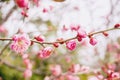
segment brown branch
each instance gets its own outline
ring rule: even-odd
[[[59,43],[66,42],[70,40],[77,39],[76,35],[75,37],[64,40],[51,42],[41,42],[34,40],[30,40],[33,42],[43,45],[44,44],[48,44]],[[112,28],[104,30],[103,30],[91,33],[90,33],[87,35],[88,37],[91,36],[105,32],[111,31],[114,30],[120,29],[120,28]],[[10,38],[0,38],[1,41],[12,41],[12,39]]]

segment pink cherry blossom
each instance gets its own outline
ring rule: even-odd
[[[78,26],[72,25],[70,27],[72,31],[78,31],[80,28],[79,24]]]
[[[71,40],[66,42],[66,47],[70,50],[72,51],[73,50],[76,48],[76,44],[75,40]]]
[[[48,58],[51,54],[51,53],[53,50],[53,48],[51,47],[47,47],[43,49],[38,52],[38,57],[41,58]]]
[[[20,34],[22,35],[17,35],[13,36],[13,42],[11,43],[10,48],[14,51],[18,53],[22,53],[26,51],[29,47],[31,42],[28,35],[24,34]]]
[[[26,69],[24,72],[24,77],[26,78],[30,78],[32,75],[32,71],[30,69]]]
[[[23,8],[28,8],[28,5],[29,1],[27,0],[16,0],[16,5],[17,3],[18,7]]]
[[[54,76],[58,76],[62,73],[61,66],[59,65],[51,65],[50,68],[50,70]]]
[[[82,41],[82,39],[87,37],[87,33],[82,29],[79,29],[77,32],[77,37],[78,41]]]

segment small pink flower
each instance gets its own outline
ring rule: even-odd
[[[72,26],[70,26],[72,31],[78,31],[80,28],[79,24],[78,26],[70,25]]]
[[[73,40],[68,41],[66,43],[66,47],[70,50],[72,51],[73,50],[76,48],[76,42]]]
[[[87,37],[87,34],[84,30],[80,29],[77,31],[77,37],[78,41],[82,41],[82,39]]]
[[[51,54],[53,50],[53,48],[51,47],[47,47],[43,49],[38,52],[38,57],[43,58],[48,58]]]
[[[62,73],[61,66],[59,65],[53,65],[49,67],[51,68],[50,69],[52,73],[54,76],[58,76]]]
[[[97,44],[97,40],[96,39],[91,37],[89,43],[94,46],[95,45]]]
[[[26,69],[24,72],[24,77],[26,78],[30,78],[32,75],[32,71],[30,69]]]
[[[29,1],[27,0],[16,0],[16,5],[17,3],[18,7],[23,8],[28,8],[28,5]]]
[[[13,41],[11,45],[10,44],[10,48],[14,51],[18,53],[22,53],[26,51],[29,47],[31,42],[28,36],[29,35],[23,34],[21,35],[17,35],[13,36]]]

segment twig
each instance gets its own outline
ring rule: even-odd
[[[75,37],[64,40],[51,42],[40,42],[35,40],[31,40],[31,41],[42,45],[43,44],[48,44],[59,43],[66,42],[70,40],[77,39],[76,35]],[[91,33],[90,33],[87,35],[88,37],[91,36],[105,32],[112,31],[113,30],[120,29],[120,28],[112,28],[104,30],[103,30]],[[0,38],[1,41],[12,41],[12,39],[10,38]]]

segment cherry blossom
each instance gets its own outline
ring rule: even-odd
[[[51,54],[53,50],[53,48],[51,47],[48,47],[44,48],[38,52],[38,57],[41,58],[48,58]]]
[[[13,36],[12,41],[13,39],[13,41],[10,46],[10,48],[14,51],[18,53],[22,53],[26,51],[29,47],[31,42],[28,35],[26,34],[20,34]]]
[[[75,40],[71,40],[66,42],[66,47],[70,50],[72,51],[73,50],[76,48],[76,44]]]

